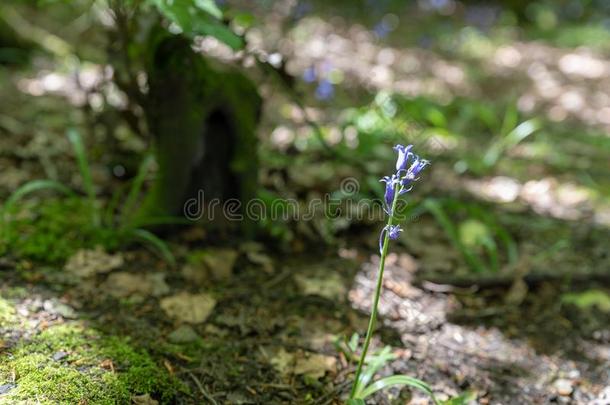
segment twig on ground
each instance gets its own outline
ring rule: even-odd
[[[210,401],[210,402],[215,405],[219,405],[218,404],[214,398],[207,392],[201,383],[197,378],[192,372],[189,371],[187,372],[191,378],[195,383],[198,387],[203,396]]]

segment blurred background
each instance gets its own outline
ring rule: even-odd
[[[427,381],[442,400],[468,391],[474,403],[610,403],[610,2],[603,0],[512,1],[282,0],[13,0],[0,3],[0,345],[0,401],[35,403],[321,403],[339,403],[349,389],[353,342],[365,331],[376,277],[379,235],[384,219],[376,205],[385,190],[378,179],[394,170],[394,144],[414,144],[414,151],[431,162],[401,208],[405,232],[390,248],[375,349],[390,346],[393,354],[381,372],[408,374]],[[369,403],[428,403],[422,394],[396,388],[376,394]],[[222,211],[231,200],[237,221]],[[340,211],[330,214],[329,199]]]

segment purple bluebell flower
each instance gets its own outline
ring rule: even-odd
[[[391,216],[395,198],[410,191],[413,186],[413,182],[417,180],[419,173],[430,163],[411,152],[413,145],[404,146],[399,144],[393,148],[398,154],[396,165],[396,172],[390,176],[384,176],[380,181],[385,183],[384,204],[384,210],[387,215]],[[389,239],[396,240],[403,230],[397,225],[388,225],[381,230],[380,239],[380,249],[382,249],[385,232],[388,232]]]
[[[334,87],[332,83],[328,80],[324,79],[319,82],[315,92],[316,97],[320,100],[327,100],[333,97],[334,93]]]
[[[384,20],[382,20],[382,21],[376,24],[373,29],[374,34],[379,38],[385,38],[392,30],[391,26]]]
[[[429,163],[429,161],[422,159],[417,155],[413,155],[414,157],[414,161],[401,179],[401,184],[404,186],[409,186],[412,182],[417,180],[419,174]]]
[[[393,149],[398,152],[398,157],[396,163],[396,171],[399,172],[403,170],[406,170],[409,158],[414,155],[409,151],[412,149],[413,145],[404,146],[399,144],[397,144]]]
[[[387,226],[383,228],[380,234],[379,244],[380,252],[381,254],[383,250],[383,245],[385,234],[385,232],[387,232],[389,237],[389,239],[394,240],[398,239],[400,235],[403,230],[399,225],[387,225]]]
[[[390,216],[395,195],[396,187],[399,183],[399,177],[395,174],[391,176],[387,176],[383,177],[380,181],[386,183],[384,197],[384,201],[385,205],[384,210]]]
[[[303,73],[303,80],[308,83],[313,83],[316,79],[316,71],[314,66],[309,66]]]

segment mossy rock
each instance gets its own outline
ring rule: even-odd
[[[0,385],[12,383],[15,375],[15,387],[0,397],[0,403],[17,403],[21,401],[45,404],[83,404],[128,404],[135,395],[149,394],[162,403],[170,403],[179,390],[185,389],[175,377],[169,375],[163,366],[155,362],[146,352],[132,347],[128,339],[112,336],[105,336],[79,322],[52,326],[29,341],[21,343],[4,356],[0,366]]]

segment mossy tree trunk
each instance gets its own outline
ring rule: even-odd
[[[257,146],[256,129],[260,114],[261,100],[254,84],[239,71],[215,64],[193,51],[189,41],[179,36],[165,36],[157,41],[147,67],[149,90],[145,107],[148,126],[155,139],[156,156],[159,167],[157,177],[139,215],[140,219],[164,216],[184,215],[185,203],[190,199],[204,197],[202,203],[207,204],[214,199],[224,202],[230,199],[236,199],[242,202],[242,210],[248,200],[255,196],[257,180]],[[203,210],[203,218],[217,224],[227,223],[219,211],[212,218]]]

